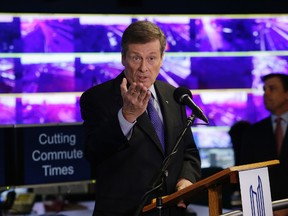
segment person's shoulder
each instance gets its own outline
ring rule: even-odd
[[[266,117],[266,118],[260,120],[250,125],[250,126],[245,132],[246,135],[250,136],[252,134],[260,134],[260,135],[268,131],[269,131],[270,127],[270,124],[272,128],[270,117]]]
[[[121,72],[118,76],[112,79],[99,84],[94,86],[92,86],[83,92],[84,96],[86,94],[91,94],[89,93],[96,94],[94,93],[100,94],[105,93],[107,92],[111,94],[111,91],[114,89],[119,87],[121,83],[124,76],[123,72]]]
[[[113,92],[113,87],[114,79],[113,79],[91,87],[86,90],[82,93],[80,97],[83,98],[87,97],[91,97],[92,96],[93,98],[102,97],[106,95],[107,94],[111,94],[112,90]]]
[[[173,91],[177,88],[176,87],[167,82],[160,80],[156,80],[155,85],[159,88],[164,88],[168,91]]]
[[[110,81],[111,83],[111,80],[110,80],[108,81],[107,81],[103,83],[96,85],[90,87],[83,92],[83,94],[91,93],[92,92],[96,92],[100,90],[106,86]]]
[[[256,128],[266,126],[266,125],[271,123],[271,118],[270,117],[266,117],[266,118],[259,120],[261,121],[256,122],[253,124],[252,125],[253,128]]]

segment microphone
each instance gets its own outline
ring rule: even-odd
[[[180,87],[176,88],[173,95],[176,102],[180,104],[188,106],[192,111],[195,116],[203,121],[208,124],[209,124],[209,122],[207,118],[201,109],[201,108],[196,105],[192,99],[192,94],[190,90],[184,87]]]

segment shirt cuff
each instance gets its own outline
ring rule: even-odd
[[[118,112],[118,118],[120,125],[121,128],[124,135],[129,139],[130,139],[132,133],[132,129],[136,122],[135,120],[133,123],[128,122],[124,117],[122,111],[122,107]]]

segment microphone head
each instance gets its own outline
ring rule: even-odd
[[[177,88],[176,88],[173,94],[174,98],[177,103],[183,104],[183,99],[185,95],[190,97],[192,100],[192,94],[190,90],[184,87],[179,87]]]

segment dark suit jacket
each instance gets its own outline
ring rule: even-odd
[[[117,78],[100,85],[92,87],[82,94],[80,102],[81,112],[86,132],[86,146],[85,153],[87,158],[91,163],[96,174],[96,209],[108,212],[123,213],[128,216],[128,212],[134,211],[141,201],[141,198],[151,185],[156,176],[160,171],[162,163],[165,157],[159,140],[146,112],[139,117],[133,129],[132,138],[128,141],[124,135],[120,127],[117,115],[119,110],[122,106],[122,99],[120,91],[120,85],[124,76],[123,71]],[[183,138],[178,151],[168,169],[168,176],[165,183],[164,190],[164,194],[170,194],[174,192],[178,178],[185,178],[193,182],[197,181],[200,177],[200,160],[199,153],[193,139],[191,130],[187,130],[187,132]],[[163,116],[165,127],[166,154],[169,154],[176,143],[178,136],[185,126],[186,120],[185,107],[177,104],[173,98],[174,87],[166,83],[160,81],[156,81],[155,88],[159,101]]]
[[[288,198],[288,136],[287,131],[283,141],[282,148],[280,156],[277,155],[276,145],[276,141],[271,122],[271,117],[267,117],[261,121],[251,126],[247,131],[243,138],[243,143],[241,143],[240,158],[240,163],[244,164],[265,161],[270,160],[279,159],[281,164],[274,167],[269,168],[269,174],[270,184],[271,190],[272,200],[276,200],[286,198]]]

